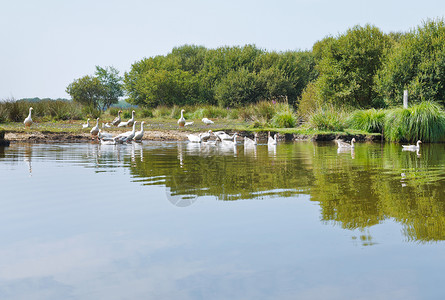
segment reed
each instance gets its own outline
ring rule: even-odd
[[[438,104],[430,101],[425,101],[406,109],[402,108],[398,108],[390,110],[386,113],[384,129],[384,135],[386,140],[400,142],[414,142],[418,140],[425,142],[436,142],[441,140],[445,135],[445,112]]]
[[[386,114],[384,110],[380,109],[369,109],[367,110],[357,110],[351,113],[348,118],[346,122],[349,128],[353,129],[362,130],[366,132],[373,133],[381,133],[384,126]]]
[[[332,106],[328,106],[319,108],[311,115],[309,117],[307,124],[309,128],[322,131],[343,131],[346,126],[344,121],[346,114],[345,112],[335,108]]]

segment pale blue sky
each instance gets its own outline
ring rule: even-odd
[[[194,0],[183,1],[177,0],[148,1],[138,0],[79,0],[73,1],[51,0],[0,0],[0,100],[15,98],[33,97],[70,98],[65,92],[66,86],[75,79],[94,73],[96,65],[116,67],[122,73],[130,70],[131,64],[145,57],[168,54],[175,46],[187,44],[201,45],[210,48],[250,44],[269,51],[278,51],[311,49],[314,43],[328,35],[337,35],[356,25],[373,24],[385,32],[398,31],[410,31],[428,18],[442,18],[445,14],[445,0],[404,1],[312,0],[237,0],[214,1]]]

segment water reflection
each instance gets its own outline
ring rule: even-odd
[[[320,208],[321,221],[352,230],[363,230],[391,218],[403,225],[407,239],[422,242],[445,240],[445,152],[442,144],[424,145],[420,151],[403,151],[399,144],[359,144],[353,149],[337,149],[334,143],[295,142],[270,146],[260,144],[254,147],[245,147],[241,144],[227,143],[152,143],[113,145],[90,144],[79,147],[50,145],[45,146],[28,144],[7,148],[4,155],[12,161],[26,161],[29,175],[34,171],[30,162],[47,157],[62,161],[84,161],[87,167],[93,167],[100,172],[109,172],[122,167],[128,169],[134,181],[146,185],[159,185],[164,187],[166,197],[174,206],[187,207],[195,203],[199,197],[210,196],[219,200],[230,201],[243,199],[259,200],[277,197],[291,197],[301,194],[308,195]]]

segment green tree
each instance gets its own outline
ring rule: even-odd
[[[390,38],[384,34],[377,28],[370,25],[363,26],[356,26],[337,38],[330,37],[318,44],[315,48],[315,56],[318,62],[317,67],[319,74],[316,84],[317,89],[325,102],[329,102],[335,105],[343,106],[343,105],[363,108],[375,106],[378,102],[377,94],[374,88],[374,81],[375,75],[381,66],[383,54],[387,48],[391,46]]]
[[[96,71],[95,75],[104,86],[105,92],[103,96],[100,100],[98,104],[102,110],[106,110],[113,104],[118,103],[120,97],[124,95],[122,87],[122,77],[119,76],[119,71],[113,67],[109,67],[103,68],[99,66],[96,66]]]
[[[100,109],[101,101],[106,97],[107,91],[106,87],[102,83],[97,77],[89,76],[88,75],[81,78],[75,80],[66,88],[66,92],[72,97],[73,101],[77,102],[83,105],[92,107]]]
[[[221,80],[215,88],[215,97],[219,105],[225,107],[234,107],[256,102],[260,99],[258,76],[255,73],[249,72],[245,67],[238,70],[229,72],[226,77]]]
[[[402,100],[403,90],[407,89],[409,93],[410,102],[435,101],[445,104],[445,24],[442,18],[438,20],[429,20],[425,22],[414,31],[402,36],[399,43],[394,47],[385,60],[382,68],[378,73],[376,83],[376,89],[387,104],[392,106],[401,104]]]

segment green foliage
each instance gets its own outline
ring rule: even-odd
[[[369,109],[367,110],[357,110],[351,113],[348,118],[347,123],[350,128],[360,130],[371,133],[381,133],[385,122],[385,117],[386,115],[384,110]]]
[[[429,20],[425,22],[415,30],[401,37],[400,41],[387,56],[383,65],[377,76],[376,85],[376,89],[387,104],[392,106],[399,105],[402,101],[403,90],[408,90],[409,94],[410,102],[418,103],[422,101],[435,101],[445,105],[445,87],[443,83],[445,80],[445,24],[442,18],[437,20]]]
[[[378,28],[367,24],[365,27],[355,26],[344,34],[336,38],[329,37],[322,43],[318,44],[317,51],[318,63],[316,68],[321,73],[316,82],[317,91],[325,102],[338,106],[348,106],[360,108],[372,107],[378,96],[374,90],[374,76],[382,63],[382,57],[385,51],[391,45],[390,38],[382,33]]]
[[[307,85],[302,94],[298,107],[298,116],[305,121],[307,121],[311,115],[315,113],[317,110],[323,106],[323,102],[317,92],[317,89],[313,81]]]
[[[425,142],[437,142],[445,136],[445,113],[441,107],[437,103],[426,101],[407,109],[401,108],[392,109],[387,112],[385,120],[384,135],[387,140],[392,141],[407,141],[414,142],[418,140]]]
[[[345,127],[344,119],[345,113],[344,111],[340,111],[336,109],[332,106],[326,106],[318,109],[309,117],[307,125],[309,128],[322,131],[343,131]]]
[[[101,83],[99,79],[95,77],[87,75],[79,79],[75,80],[67,86],[66,92],[72,97],[73,101],[81,104],[87,106],[93,107],[99,109],[101,101],[106,95],[106,90],[105,86]]]
[[[96,72],[95,74],[99,80],[105,87],[105,92],[103,97],[100,102],[101,109],[104,110],[108,109],[112,104],[118,103],[119,97],[123,97],[122,80],[123,78],[119,76],[119,71],[113,67],[107,67],[103,68],[99,66],[96,66]]]
[[[282,128],[292,128],[296,126],[297,122],[297,118],[293,111],[288,107],[290,109],[281,110],[276,113],[271,120],[271,123],[273,127]]]

